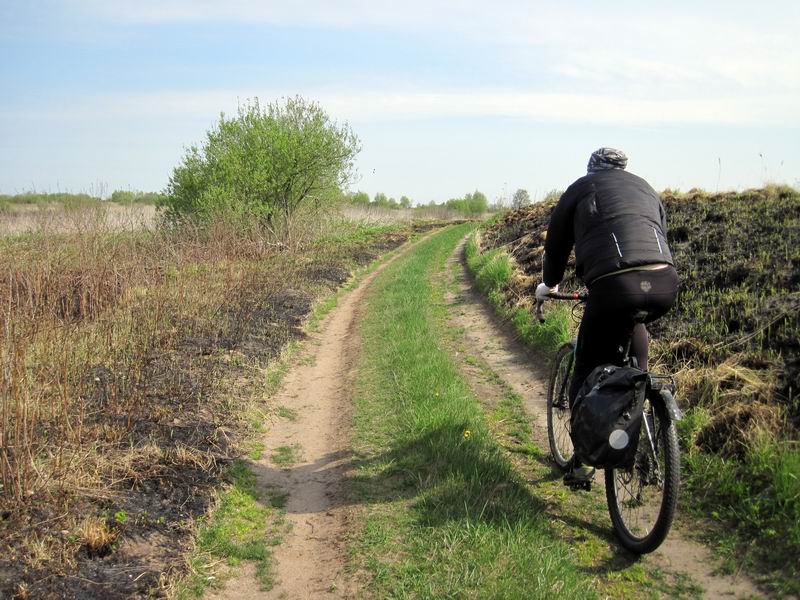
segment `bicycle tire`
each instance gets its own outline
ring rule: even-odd
[[[574,452],[570,435],[570,413],[568,393],[573,370],[575,342],[564,343],[559,349],[554,362],[548,386],[547,399],[547,419],[548,439],[552,458],[560,469],[565,471]]]
[[[605,469],[606,498],[613,527],[623,547],[636,554],[650,553],[660,546],[668,534],[676,512],[680,481],[679,447],[675,425],[668,416],[665,407],[659,403],[652,405],[647,401],[649,406],[645,413],[652,422],[657,460],[663,473],[660,485],[641,481],[652,478],[650,466],[652,452],[647,452],[648,439],[644,422],[639,441],[640,449],[637,453],[636,464],[630,469]],[[653,521],[652,527],[641,526],[638,522],[638,517],[633,514],[634,509],[636,514]],[[628,501],[635,507],[628,511],[620,506]],[[619,485],[630,498],[620,499]],[[640,497],[635,499],[632,490],[638,486]],[[646,488],[648,496],[645,500],[642,493]]]

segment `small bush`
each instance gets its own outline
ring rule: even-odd
[[[208,132],[206,141],[199,147],[192,146],[169,180],[165,202],[167,219],[174,222],[189,219],[204,222],[220,214],[246,222],[256,221],[285,238],[290,238],[293,222],[302,209],[317,210],[343,198],[340,189],[353,177],[355,156],[360,150],[358,139],[347,124],[339,125],[331,120],[318,104],[297,97],[263,107],[257,100],[239,107],[237,115],[228,119],[223,113],[217,125]]]

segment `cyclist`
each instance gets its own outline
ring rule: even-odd
[[[648,336],[644,323],[635,323],[634,314],[644,311],[646,323],[666,314],[676,299],[679,281],[667,242],[665,211],[658,195],[645,180],[626,171],[627,157],[622,151],[605,147],[592,153],[587,168],[587,174],[576,181],[562,195],[551,216],[546,237],[542,281],[536,289],[536,300],[544,300],[548,293],[557,291],[564,274],[571,251],[574,245],[576,274],[589,289],[589,297],[579,329],[574,374],[569,392],[570,403],[574,401],[584,379],[599,364],[621,364],[625,344],[632,331],[631,354],[637,359],[639,368],[647,370]],[[594,471],[574,458],[565,476],[565,484],[582,483],[593,477]]]

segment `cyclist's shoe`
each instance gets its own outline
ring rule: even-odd
[[[571,464],[569,469],[566,473],[563,480],[565,485],[573,489],[584,489],[588,491],[591,489],[591,483],[595,474],[595,468],[584,465],[582,465],[576,461]]]

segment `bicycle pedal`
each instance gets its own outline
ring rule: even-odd
[[[572,492],[583,490],[589,492],[591,491],[591,481],[586,481],[584,482],[564,482],[564,485],[568,487]]]

